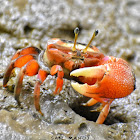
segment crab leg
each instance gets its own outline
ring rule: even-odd
[[[54,90],[54,94],[56,94],[60,92],[62,90],[63,82],[64,73],[62,67],[59,65],[54,65],[51,69],[50,73],[51,75],[55,75],[57,73],[56,87],[55,92]],[[59,90],[59,91],[58,92],[58,90]]]
[[[104,122],[108,114],[110,109],[110,105],[114,99],[110,99],[110,100],[107,104],[106,102],[104,106],[103,104],[103,109],[102,109],[98,118],[96,122],[96,123],[101,124]]]
[[[18,76],[15,87],[14,91],[15,97],[15,98],[17,101],[20,106],[19,98],[22,87],[22,83],[23,81],[24,75],[32,76],[37,74],[39,67],[39,66],[36,60],[32,59],[34,60],[31,60],[23,67],[21,69],[18,75]]]
[[[46,78],[48,74],[47,72],[41,69],[40,69],[37,76],[38,80],[36,82],[34,90],[34,102],[36,110],[43,116],[43,113],[41,111],[39,102],[40,100],[40,87],[42,83],[43,83]]]
[[[83,106],[92,106],[98,102],[98,101],[93,98],[92,98],[86,103],[82,103]]]
[[[19,74],[18,75],[18,76],[14,90],[15,101],[16,100],[18,104],[19,106],[20,104],[19,98],[22,87],[22,84],[25,72],[25,68],[23,66],[20,70]]]
[[[40,51],[38,48],[31,46],[33,47],[28,47],[20,50],[16,52],[12,58],[11,57],[11,62],[7,68],[7,71],[5,73],[3,83],[3,87],[6,87],[7,86],[7,82],[8,82],[12,71],[15,67],[19,67],[20,68],[25,65],[29,60],[30,62],[30,58],[29,54],[32,54],[37,55],[41,52]],[[23,66],[19,66],[20,63],[18,62],[23,62],[21,63],[22,65]],[[16,64],[14,63],[17,63],[17,66],[15,66]],[[22,61],[25,60],[24,62]]]
[[[23,56],[22,56],[14,60],[12,60],[7,69],[4,75],[3,83],[3,87],[6,87],[7,86],[7,82],[8,82],[13,69],[16,67],[21,68],[22,67],[28,62],[33,59],[34,59],[34,56],[32,55],[25,55]]]
[[[31,46],[32,47],[28,47],[20,50],[16,52],[13,56],[11,60],[13,60],[19,57],[20,56],[29,54],[33,54],[38,55],[40,53],[40,49],[39,49],[35,47]]]
[[[3,87],[6,87],[7,86],[7,82],[8,82],[13,69],[15,68],[14,65],[14,61],[12,61],[9,65],[4,75],[3,82]]]

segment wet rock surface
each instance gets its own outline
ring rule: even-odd
[[[73,139],[97,140],[128,139],[140,139],[140,86],[140,46],[140,31],[139,27],[140,17],[140,4],[139,0],[120,0],[114,1],[108,0],[94,1],[72,0],[63,1],[55,0],[26,0],[22,1],[18,0],[7,0],[3,1],[0,1],[0,140],[9,139],[13,140],[18,139],[24,140],[33,139],[49,140],[60,139],[68,140]],[[80,104],[87,101],[89,99],[77,93],[72,88],[69,80],[65,79],[63,89],[59,95],[55,96],[52,94],[55,88],[55,77],[49,76],[47,78],[41,87],[41,96],[40,103],[44,118],[34,109],[33,90],[36,77],[24,77],[22,92],[20,98],[21,104],[20,108],[15,100],[13,91],[18,71],[17,68],[8,84],[8,88],[3,88],[2,85],[3,75],[12,55],[19,49],[32,45],[36,46],[42,49],[46,49],[46,45],[48,38],[57,37],[70,40],[74,39],[73,29],[78,26],[80,29],[80,33],[78,39],[79,42],[84,43],[88,42],[95,29],[99,29],[99,34],[92,43],[107,55],[112,55],[117,57],[121,57],[128,61],[132,66],[136,75],[136,84],[137,88],[130,96],[120,99],[116,99],[111,105],[110,112],[104,124],[100,125],[96,124],[95,122],[99,114],[95,112],[91,112],[89,111],[95,107],[82,107]]]

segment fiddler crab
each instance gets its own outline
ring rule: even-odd
[[[90,45],[95,36],[98,34],[98,30],[95,31],[91,39],[87,45],[81,43],[77,43],[77,39],[79,31],[79,29],[77,28],[74,30],[75,36],[74,42],[60,39],[56,38],[50,39],[47,43],[47,49],[44,51],[42,51],[36,47],[31,46],[17,51],[11,59],[11,61],[6,70],[3,81],[3,87],[6,87],[13,69],[17,67],[20,69],[14,90],[14,95],[17,102],[20,105],[19,97],[21,92],[22,87],[22,83],[24,76],[33,76],[37,74],[37,79],[35,84],[34,93],[34,102],[36,110],[42,115],[44,114],[41,111],[39,102],[40,98],[40,87],[48,75],[53,75],[57,74],[55,94],[59,93],[62,89],[63,83],[63,77],[70,78],[74,78],[75,82],[70,83],[74,89],[81,94],[91,98],[88,102],[83,105],[88,106],[92,106],[98,102],[102,103],[101,104],[96,111],[100,111],[100,114],[96,122],[96,123],[101,124],[104,122],[109,112],[112,101],[117,98],[121,98],[127,96],[135,90],[135,77],[132,69],[126,61],[120,58],[116,58],[113,56],[106,56],[102,53],[94,46]],[[83,83],[79,84],[78,82]]]

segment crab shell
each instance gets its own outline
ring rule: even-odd
[[[65,75],[63,76],[70,78],[70,72],[73,70],[84,67],[89,67],[97,65],[101,61],[104,56],[95,46],[91,46],[87,49],[87,53],[83,53],[83,49],[84,49],[86,45],[81,43],[77,43],[76,46],[76,51],[72,51],[73,43],[72,41],[63,40],[56,38],[52,38],[54,39],[49,40],[47,44],[47,48],[43,56],[43,61],[47,66],[51,67],[54,65],[59,65],[63,68]]]

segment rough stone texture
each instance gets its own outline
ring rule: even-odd
[[[140,139],[140,86],[140,46],[140,28],[139,24],[140,20],[140,0],[118,0],[114,1],[108,0],[93,1],[79,0],[10,0],[0,0],[0,139],[23,140],[33,139],[50,140],[58,139],[71,140],[69,139],[100,140],[126,140],[124,139],[135,140]],[[41,117],[35,110],[33,102],[33,92],[36,76],[32,77],[25,77],[23,84],[23,89],[20,99],[22,108],[17,105],[13,95],[13,88],[15,84],[16,75],[18,70],[15,71],[7,89],[2,87],[2,83],[4,72],[10,60],[11,56],[15,53],[17,49],[32,45],[45,49],[48,38],[57,37],[65,39],[73,40],[74,36],[73,29],[78,26],[80,29],[80,33],[78,41],[83,43],[87,43],[95,29],[99,29],[99,34],[93,42],[99,49],[107,55],[111,55],[123,58],[130,62],[135,71],[137,82],[136,81],[137,89],[132,94],[127,97],[121,99],[117,99],[112,103],[109,115],[103,125],[99,125],[95,123],[98,113],[91,113],[90,110],[94,107],[83,107],[79,104],[88,100],[88,99],[75,92],[70,85],[70,81],[65,78],[63,89],[59,95],[55,96],[52,93],[55,87],[55,77],[48,76],[41,88],[41,99],[40,104],[45,117]]]

